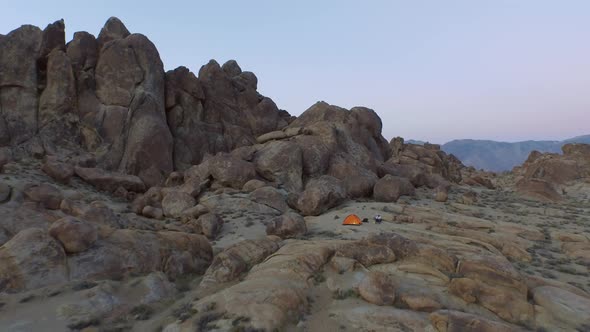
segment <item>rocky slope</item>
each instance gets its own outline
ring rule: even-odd
[[[567,146],[563,155],[533,155],[516,173],[500,176],[468,168],[433,144],[408,144],[400,137],[388,142],[381,136],[382,121],[374,111],[363,107],[345,109],[319,101],[295,119],[256,92],[256,77],[231,61],[221,66],[213,61],[202,67],[197,76],[184,67],[164,74],[157,51],[145,36],[130,33],[118,19],[110,18],[97,38],[80,31],[67,45],[63,40],[64,22],[51,23],[44,31],[26,25],[0,38],[0,138],[0,331],[521,331],[525,330],[582,331],[589,328],[590,206],[590,152],[587,145]],[[526,190],[527,183],[543,181],[559,192],[559,198],[547,200]],[[343,227],[342,220],[351,212],[365,219],[381,213],[384,222]]]

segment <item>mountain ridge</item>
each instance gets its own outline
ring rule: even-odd
[[[583,135],[560,141],[545,140],[541,141],[530,140],[517,142],[504,142],[489,140],[463,139],[453,140],[441,145],[441,149],[446,152],[454,155],[462,161],[465,165],[496,172],[509,171],[515,166],[522,164],[532,151],[560,153],[563,145],[570,143],[590,143],[590,135]]]

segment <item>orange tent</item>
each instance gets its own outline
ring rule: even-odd
[[[362,221],[361,220],[357,215],[353,214],[351,214],[344,219],[343,225],[362,225]]]

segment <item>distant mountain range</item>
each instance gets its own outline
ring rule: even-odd
[[[498,172],[511,170],[515,166],[522,164],[526,159],[532,150],[536,150],[542,152],[553,152],[560,153],[563,145],[569,143],[585,143],[590,144],[590,135],[585,135],[562,141],[527,141],[511,143],[486,140],[478,140],[464,139],[451,141],[441,146],[442,150],[448,153],[452,153],[457,157],[466,165],[481,169]],[[423,143],[419,141],[413,141],[416,144]],[[412,140],[407,141],[412,142]]]

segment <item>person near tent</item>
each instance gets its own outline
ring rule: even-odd
[[[377,214],[374,218],[376,224],[381,224],[382,220],[382,216],[379,214]]]

